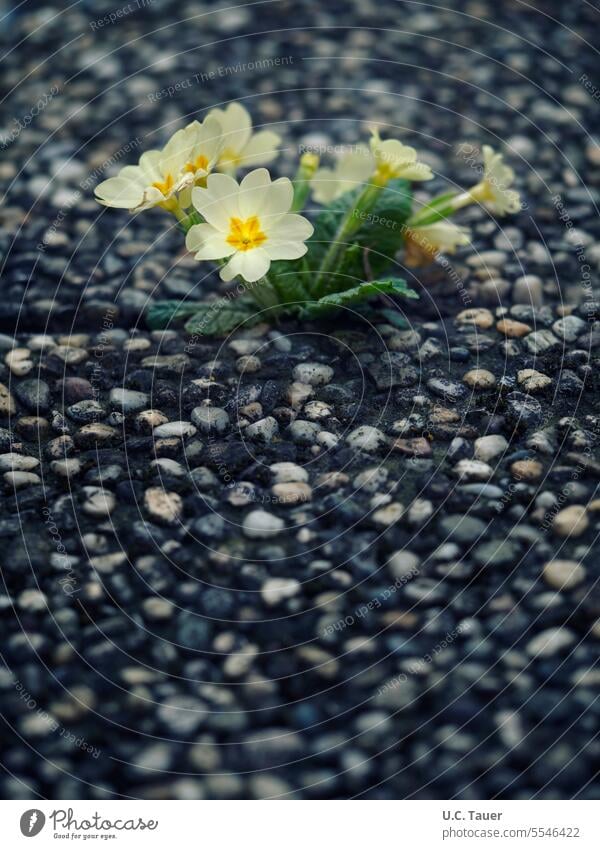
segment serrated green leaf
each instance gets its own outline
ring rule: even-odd
[[[382,294],[402,295],[409,298],[419,298],[418,294],[407,286],[406,281],[400,278],[390,278],[363,283],[356,287],[351,288],[341,292],[332,293],[312,302],[305,304],[304,315],[310,318],[316,318],[330,313],[341,307],[347,307],[356,305]]]
[[[278,260],[271,263],[268,275],[270,283],[276,291],[281,303],[290,303],[303,302],[311,297],[307,288],[307,282],[313,274],[306,264],[304,256],[300,259],[291,261]]]
[[[146,322],[149,328],[153,330],[158,329],[164,329],[179,319],[185,318],[193,314],[197,311],[199,306],[198,302],[171,300],[167,300],[154,302],[146,312]]]
[[[254,301],[249,298],[239,297],[232,300],[222,299],[212,302],[205,302],[198,304],[196,312],[185,324],[186,331],[193,335],[219,336],[228,333],[241,325],[248,327],[265,320],[265,310],[261,311]]]

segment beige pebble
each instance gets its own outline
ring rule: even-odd
[[[15,400],[8,388],[4,384],[0,383],[0,416],[10,416],[16,414],[16,405]]]
[[[273,495],[283,504],[296,504],[312,500],[312,489],[308,484],[300,482],[286,482],[275,484],[272,488]]]
[[[491,311],[483,308],[471,308],[460,312],[456,317],[456,322],[460,324],[469,324],[484,329],[490,328],[494,322],[494,317]]]
[[[261,595],[265,603],[270,606],[275,606],[297,594],[301,590],[301,585],[298,579],[282,577],[275,577],[267,580],[261,589]]]
[[[570,560],[551,560],[545,564],[543,571],[543,575],[546,582],[553,588],[558,590],[571,589],[580,584],[585,579],[585,569],[579,562]]]
[[[239,408],[240,415],[246,417],[251,422],[257,421],[263,417],[263,406],[258,402],[252,402]]]
[[[89,334],[73,334],[69,335],[60,335],[57,340],[59,345],[70,347],[80,348],[89,344],[90,338]]]
[[[287,400],[293,409],[300,409],[303,405],[314,393],[313,387],[308,384],[302,383],[296,381],[291,383],[287,391]]]
[[[255,354],[260,348],[263,343],[258,339],[243,339],[234,339],[228,343],[228,347],[231,348],[238,357]]]
[[[168,619],[172,617],[174,611],[174,607],[172,603],[166,599],[155,597],[145,599],[142,603],[142,609],[149,619],[157,621]]]
[[[16,489],[22,488],[41,483],[40,477],[36,474],[32,472],[20,471],[11,471],[3,473],[3,478],[7,485]]]
[[[75,442],[82,447],[90,447],[97,443],[106,443],[114,441],[119,438],[120,434],[117,429],[103,423],[95,422],[83,426],[75,433]]]
[[[404,505],[398,502],[393,502],[377,510],[372,515],[372,520],[378,525],[385,526],[389,526],[399,521],[404,513]]]
[[[349,482],[349,476],[343,472],[336,471],[321,474],[316,481],[316,486],[334,489],[340,488]]]
[[[530,656],[544,658],[553,656],[560,652],[563,652],[575,642],[576,638],[574,633],[566,628],[557,627],[548,629],[536,634],[527,644],[525,648],[527,652]]]
[[[30,337],[27,343],[27,346],[30,351],[41,351],[45,348],[56,346],[56,343],[50,335],[40,334],[35,336]]]
[[[419,620],[416,614],[409,612],[394,610],[382,612],[381,619],[382,624],[387,628],[405,630],[411,630],[417,626]]]
[[[515,461],[510,467],[513,477],[518,480],[533,481],[537,480],[543,475],[543,466],[539,461],[531,459],[525,459],[523,460]]]
[[[238,358],[235,364],[236,371],[241,374],[248,373],[254,373],[259,371],[262,365],[261,361],[257,356],[251,355],[246,355]]]
[[[138,432],[150,433],[156,428],[163,424],[166,424],[169,420],[165,414],[157,410],[150,409],[142,411],[135,416],[135,427]]]
[[[587,515],[586,507],[582,505],[571,505],[558,512],[554,518],[552,526],[555,534],[562,537],[579,536],[587,529],[589,522]]]
[[[414,438],[398,438],[394,440],[391,446],[391,450],[400,452],[400,453],[414,457],[429,457],[432,453],[432,449],[428,440],[424,437],[416,437]]]
[[[74,451],[75,447],[72,437],[65,434],[49,441],[46,446],[45,453],[51,459],[62,459],[69,455]]]
[[[463,382],[472,388],[485,390],[493,388],[496,384],[496,377],[490,371],[483,369],[472,369],[463,376]]]
[[[5,362],[12,374],[18,377],[22,377],[30,372],[35,364],[30,358],[32,352],[26,348],[14,348],[5,355]]]
[[[436,405],[432,409],[429,416],[432,423],[443,424],[456,422],[460,420],[460,415],[456,410]]]
[[[586,155],[589,162],[596,166],[600,166],[600,143],[592,142],[586,146]],[[595,90],[594,92],[594,98],[595,96]]]
[[[158,355],[146,357],[141,361],[142,368],[151,368],[162,372],[180,375],[190,366],[191,361],[188,355],[184,353],[169,355]]]
[[[40,461],[36,458],[31,456],[21,455],[15,452],[0,454],[0,471],[31,471],[40,465]]]
[[[181,497],[176,493],[166,491],[159,487],[152,487],[147,489],[144,495],[144,503],[147,511],[151,518],[163,524],[174,524],[180,519],[183,508],[183,503]]]
[[[89,562],[93,570],[102,573],[110,574],[118,567],[127,562],[127,555],[124,551],[119,551],[93,557],[90,557]]]
[[[276,483],[294,483],[301,482],[305,483],[309,480],[308,472],[302,467],[294,463],[282,461],[277,463],[272,464],[269,468],[275,477]]]
[[[74,457],[51,461],[50,467],[53,472],[58,475],[66,478],[77,475],[81,470],[81,464],[78,458]]]
[[[82,510],[89,515],[98,518],[108,517],[114,509],[116,505],[116,500],[114,494],[108,490],[99,489],[92,493],[83,505]]]
[[[51,349],[49,356],[51,356],[59,359],[67,365],[76,365],[85,361],[88,357],[88,353],[85,349],[68,345],[59,345]]]
[[[511,319],[506,318],[499,321],[496,325],[496,330],[509,338],[519,338],[524,336],[531,332],[532,328],[528,324]]]
[[[314,400],[306,404],[303,409],[303,414],[309,421],[316,421],[329,418],[332,416],[332,410],[328,405],[321,401]]]
[[[477,438],[474,443],[474,457],[475,459],[486,463],[504,453],[508,447],[508,442],[504,436],[499,434],[490,434]]]
[[[556,314],[562,317],[572,314],[575,308],[573,305],[562,304],[556,307]]]
[[[147,350],[151,346],[151,342],[147,339],[142,337],[138,337],[126,341],[123,346],[123,350],[131,353],[136,352]]]
[[[483,461],[466,459],[461,459],[453,468],[453,472],[458,478],[476,481],[487,481],[492,476],[493,472],[492,467]]]
[[[521,386],[528,392],[532,393],[543,390],[552,384],[552,379],[543,373],[533,369],[524,369],[517,372],[517,383]]]

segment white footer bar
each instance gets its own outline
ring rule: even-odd
[[[0,825],[3,845],[36,847],[73,845],[135,847],[207,847],[211,849],[329,849],[388,849],[419,849],[487,847],[543,847],[547,849],[598,849],[600,845],[600,803],[593,801],[504,801],[500,802],[396,801],[98,801],[50,801],[0,801]]]

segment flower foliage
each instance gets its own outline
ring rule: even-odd
[[[498,217],[518,211],[520,196],[511,186],[515,175],[501,154],[484,145],[483,178],[469,190],[444,192],[414,210],[412,183],[430,181],[435,175],[414,148],[394,138],[382,140],[378,130],[373,130],[369,145],[357,144],[332,163],[321,168],[318,155],[303,153],[294,180],[284,177],[273,179],[265,166],[277,158],[282,138],[272,130],[253,130],[250,115],[243,105],[231,102],[225,109],[212,109],[202,122],[194,121],[174,133],[163,148],[145,152],[137,165],[126,166],[116,175],[97,186],[95,193],[100,204],[137,212],[157,206],[174,215],[185,234],[186,247],[198,261],[217,264],[222,281],[239,280],[240,298],[201,302],[160,301],[151,306],[146,320],[152,328],[166,327],[172,321],[185,318],[188,331],[197,334],[223,334],[239,326],[288,315],[314,320],[343,309],[364,310],[365,302],[385,296],[418,297],[394,271],[398,253],[404,247],[404,264],[414,266],[434,261],[440,252],[452,253],[470,243],[470,230],[449,220],[460,209],[476,202]],[[323,208],[309,219],[301,214],[310,196]],[[239,183],[236,174],[247,171]]]

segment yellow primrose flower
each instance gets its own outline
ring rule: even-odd
[[[254,282],[262,278],[268,271],[272,261],[297,259],[306,253],[308,247],[303,243],[313,234],[313,228],[309,221],[301,215],[289,213],[293,200],[293,187],[290,179],[282,178],[272,181],[267,169],[262,168],[250,172],[239,184],[231,176],[223,174],[208,175],[206,188],[197,187],[192,190],[193,205],[207,222],[190,227],[186,239],[186,248],[195,254],[196,260],[216,260],[229,259],[220,272],[221,279],[228,281],[238,275],[248,282]]]
[[[489,145],[484,145],[482,149],[484,161],[484,178],[470,192],[471,196],[495,214],[499,216],[517,212],[520,208],[521,203],[519,193],[509,188],[515,177],[513,169],[504,163],[502,154],[495,152]]]
[[[449,221],[440,221],[422,227],[408,228],[404,236],[405,262],[407,266],[412,267],[423,265],[432,262],[440,252],[452,254],[459,247],[470,243],[470,232],[468,228],[457,225]]]
[[[223,141],[220,123],[214,118],[207,117],[203,123],[194,121],[174,134],[162,151],[161,164],[167,173],[178,174],[191,174],[194,181],[206,177],[214,167],[223,147]]]
[[[206,177],[215,166],[223,145],[220,123],[214,118],[207,118],[202,124],[195,120],[174,134],[162,150],[151,150],[142,155],[137,166],[125,166],[118,175],[103,182],[95,190],[96,199],[103,205],[119,208],[126,208],[135,213],[158,205],[173,212],[179,206],[185,207],[190,205],[189,192],[194,183]]]
[[[417,161],[417,153],[415,149],[405,145],[396,139],[381,140],[378,130],[374,128],[370,142],[371,151],[375,160],[375,171],[372,182],[378,185],[386,185],[389,180],[399,178],[414,181],[420,181],[432,179],[433,175],[429,166]]]
[[[223,146],[221,126],[216,118],[207,117],[203,123],[194,120],[186,127],[176,132],[163,149],[160,164],[165,173],[178,175],[178,183],[181,193],[179,200],[181,207],[186,208],[191,205],[191,187],[200,182],[214,169]]]
[[[240,104],[235,102],[230,104],[224,109],[212,109],[207,117],[216,118],[221,126],[223,137],[223,147],[220,153],[217,165],[217,170],[230,174],[234,174],[238,168],[252,167],[269,163],[278,155],[278,148],[281,142],[281,137],[273,131],[267,130],[253,133],[250,113]]]
[[[171,209],[177,205],[176,194],[192,176],[188,175],[182,184],[182,176],[165,169],[162,162],[162,150],[150,150],[141,155],[137,166],[126,166],[120,170],[119,174],[100,183],[95,189],[95,196],[100,204],[110,207],[128,209],[133,213],[156,206]]]
[[[314,200],[324,205],[329,204],[346,192],[355,188],[369,179],[374,169],[375,161],[369,149],[364,145],[359,145],[353,150],[347,152],[340,157],[333,168],[319,168],[312,179],[311,186]]]

